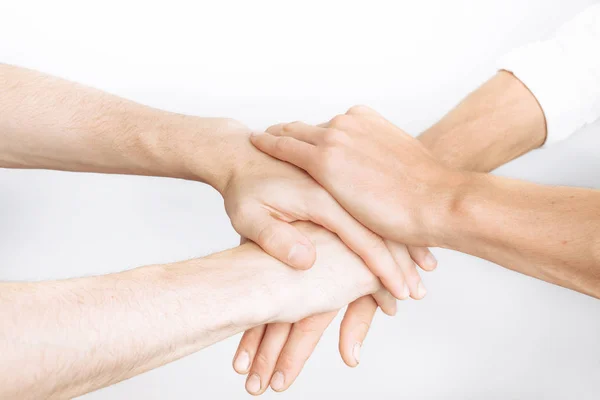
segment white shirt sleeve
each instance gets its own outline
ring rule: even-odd
[[[600,117],[600,3],[591,6],[561,27],[552,39],[528,44],[513,51],[500,60],[499,68],[512,72],[516,77],[524,83],[537,99],[545,115],[547,127],[546,145],[564,139],[585,125],[594,121]]]

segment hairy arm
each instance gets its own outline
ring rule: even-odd
[[[308,224],[301,224],[300,228],[313,240],[320,252],[317,264],[310,271],[299,271],[289,268],[267,255],[252,243],[200,259],[165,265],[148,266],[104,276],[34,283],[0,283],[0,313],[2,320],[0,327],[0,398],[70,398],[123,380],[185,356],[241,331],[266,323],[295,321],[313,314],[335,310],[363,295],[376,291],[380,284],[355,254],[348,250],[332,233]]]
[[[222,190],[231,172],[238,141],[245,148],[246,136],[238,134],[246,128],[231,120],[219,118],[201,118],[177,114],[155,109],[85,86],[23,68],[0,64],[0,163],[0,167],[11,168],[51,169],[72,171],[162,176],[200,180]]]

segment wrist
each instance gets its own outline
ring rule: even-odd
[[[458,170],[448,169],[441,175],[440,184],[430,198],[434,199],[434,204],[426,208],[426,215],[425,220],[426,232],[423,236],[428,238],[427,246],[432,247],[438,247],[451,248],[455,244],[455,240],[461,240],[460,233],[467,223],[465,216],[468,196],[477,174]]]
[[[155,170],[154,175],[200,181],[209,184],[220,192],[224,190],[238,166],[240,154],[245,146],[250,147],[249,138],[249,130],[237,121],[225,118],[204,118],[153,110],[153,113],[161,113],[147,118],[149,129],[142,130],[143,134],[140,140],[145,152],[150,158]]]
[[[203,259],[209,269],[219,274],[225,283],[222,288],[225,295],[233,304],[230,309],[233,314],[232,320],[236,325],[250,327],[285,320],[295,304],[297,308],[296,294],[300,291],[301,278],[293,275],[295,271],[267,254],[252,242],[248,242],[238,247],[209,256]],[[214,279],[210,279],[213,286]]]

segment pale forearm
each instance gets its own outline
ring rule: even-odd
[[[600,298],[600,191],[580,188],[546,186],[484,174],[466,174],[466,181],[462,186],[449,218],[442,224],[449,227],[442,241],[442,246],[477,256],[533,277]]]
[[[468,96],[456,107],[447,114],[442,119],[419,136],[419,140],[443,163],[454,168],[482,172],[488,172],[523,154],[542,145],[545,139],[546,132],[544,114],[532,93],[516,78],[510,73],[502,71]]]
[[[0,330],[0,398],[68,398],[109,385],[185,356],[236,333],[257,325],[266,323],[277,317],[277,310],[286,304],[283,292],[276,289],[288,269],[250,245],[245,246],[201,259],[160,266],[145,267],[106,276],[52,282],[0,284],[0,314],[3,318]]]
[[[452,217],[447,223],[453,228],[444,239],[445,246],[483,258],[528,275],[598,297],[600,297],[600,192],[586,189],[541,186],[487,175],[467,174],[467,183],[461,189],[457,207],[451,211]],[[543,112],[535,98],[523,84],[510,73],[502,71],[471,94],[437,123],[422,134],[418,139],[447,166],[469,171],[488,172],[544,143],[546,130]]]
[[[48,169],[89,172],[133,174],[163,176],[200,180],[218,187],[226,181],[230,168],[227,164],[234,149],[224,148],[231,145],[231,137],[237,138],[245,129],[232,121],[224,119],[191,117],[150,108],[82,85],[22,68],[0,64],[0,167]]]

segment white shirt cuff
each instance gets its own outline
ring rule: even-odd
[[[545,145],[564,139],[585,125],[594,121],[600,117],[600,3],[590,7],[560,28],[552,39],[527,45],[513,51],[500,60],[499,69],[510,71],[527,86],[537,99],[545,115],[547,128],[547,137]]]

